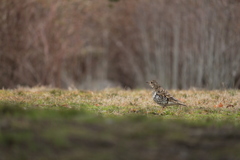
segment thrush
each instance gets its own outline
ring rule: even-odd
[[[175,98],[163,88],[154,80],[146,82],[147,83],[154,89],[152,96],[153,100],[158,104],[164,108],[164,107],[169,106],[176,105],[180,105],[187,106],[180,101]]]

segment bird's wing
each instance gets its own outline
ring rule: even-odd
[[[157,93],[162,95],[167,98],[172,99],[173,98],[174,99],[172,95],[167,91],[164,89],[162,88],[158,90]]]
[[[158,93],[166,97],[167,99],[168,97],[169,102],[172,102],[178,104],[184,105],[182,102],[172,96],[169,92],[162,88],[161,90],[158,90]]]

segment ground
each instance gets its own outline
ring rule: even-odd
[[[240,159],[240,103],[239,99],[240,95],[240,90],[217,90],[213,91],[201,90],[186,90],[182,91],[170,90],[173,95],[188,105],[188,107],[180,106],[171,106],[164,109],[153,102],[151,98],[151,90],[134,90],[108,89],[101,91],[64,90],[41,87],[36,88],[21,88],[13,90],[0,90],[0,143],[1,159],[68,159],[148,159],[174,159],[178,160],[185,159],[226,159]]]

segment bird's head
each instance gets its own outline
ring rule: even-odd
[[[152,81],[145,82],[148,83],[153,89],[158,88],[159,85],[158,84],[156,80],[152,80]]]

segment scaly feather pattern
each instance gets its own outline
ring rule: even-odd
[[[187,106],[180,101],[173,97],[168,91],[163,88],[154,80],[146,82],[154,89],[153,93],[153,97],[152,97],[154,101],[158,104],[163,107],[175,105],[180,105]]]

